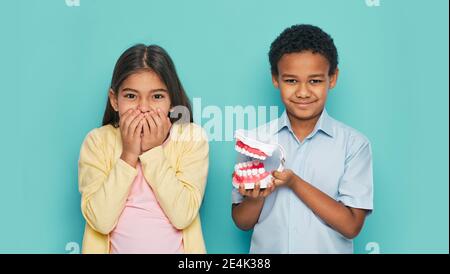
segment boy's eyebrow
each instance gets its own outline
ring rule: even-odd
[[[308,76],[312,78],[317,77],[325,77],[325,74],[311,74],[313,75]]]
[[[168,91],[164,88],[155,88],[157,89],[152,89],[149,91],[150,93],[159,92],[166,92]],[[126,91],[130,91],[138,93],[141,93],[138,90],[130,88],[124,88],[123,87],[122,92]]]
[[[282,77],[291,77],[295,78],[298,76],[291,74],[282,74]]]
[[[319,73],[321,74],[314,74],[307,76],[311,78],[318,77],[325,77],[325,74]],[[293,74],[282,74],[282,77],[291,77],[296,78],[297,76]]]

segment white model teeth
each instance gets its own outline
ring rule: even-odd
[[[241,177],[246,177],[257,176],[265,173],[266,172],[263,166],[258,168],[258,167],[261,163],[260,161],[256,160],[246,162],[238,163],[235,166],[235,174]]]
[[[252,153],[243,148],[238,146],[239,145],[235,145],[235,150],[240,153],[253,158],[261,160],[265,160],[267,158],[264,156],[258,155],[254,153]]]
[[[258,178],[258,177],[266,172],[264,168],[251,168],[253,169],[248,168],[246,169],[239,169],[235,171],[235,173],[237,176],[246,178],[252,180],[254,180],[250,178]],[[245,163],[239,163],[241,164],[236,164],[238,165],[243,164]],[[248,164],[247,162],[246,164]]]
[[[253,158],[259,159],[260,160],[264,160],[265,158],[265,157],[258,155],[254,154]]]

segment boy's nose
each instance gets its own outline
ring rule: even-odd
[[[306,86],[307,85],[299,85],[299,88],[297,89],[295,93],[296,97],[303,98],[307,97],[306,98],[310,96],[310,92]]]

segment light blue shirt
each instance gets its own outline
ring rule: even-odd
[[[298,140],[292,130],[286,111],[278,118],[256,129],[258,135],[282,145],[286,152],[286,168],[291,170],[304,180],[336,200],[350,207],[373,210],[373,190],[372,157],[371,147],[367,138],[357,131],[346,125],[333,119],[324,109],[314,129],[308,137],[302,142]],[[286,187],[279,187],[266,198],[258,221],[254,228],[251,241],[250,253],[353,253],[353,241],[345,237],[330,227],[310,210],[294,192]],[[235,188],[232,192],[233,203],[240,203],[243,198]]]

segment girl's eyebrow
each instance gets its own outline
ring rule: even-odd
[[[164,88],[155,88],[157,89],[152,89],[149,91],[150,93],[161,92],[169,92]],[[141,92],[135,89],[129,88],[124,88],[123,87],[122,92],[129,91],[138,93],[142,93]]]

